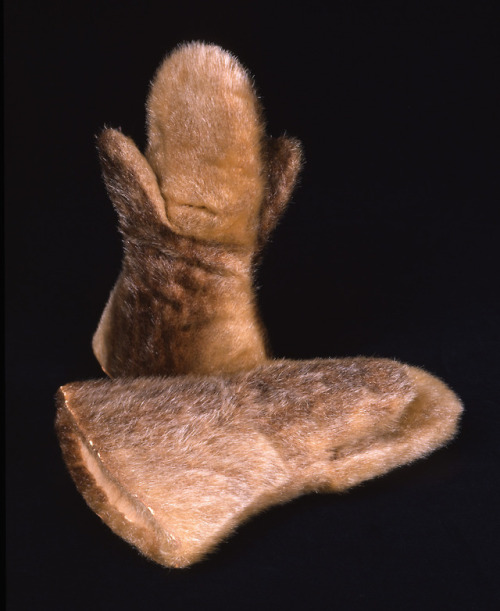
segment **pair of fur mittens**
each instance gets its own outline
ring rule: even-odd
[[[300,143],[286,138],[271,139],[265,135],[260,110],[249,76],[233,57],[216,46],[195,43],[180,47],[163,62],[153,82],[148,102],[148,146],[144,157],[122,132],[105,129],[98,142],[105,183],[118,215],[124,246],[123,268],[105,309],[93,342],[94,351],[105,372],[115,379],[71,383],[58,390],[56,426],[64,458],[75,483],[92,509],[117,533],[149,557],[168,567],[185,567],[199,560],[245,519],[263,509],[310,491],[341,491],[430,453],[453,437],[462,408],[459,400],[445,384],[422,370],[385,359],[360,358],[302,361],[273,360],[269,357],[264,330],[256,311],[251,275],[264,244],[286,206],[301,163]]]

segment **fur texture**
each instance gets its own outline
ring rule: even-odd
[[[420,370],[393,361],[361,358],[353,359],[300,361],[274,361],[246,373],[212,377],[143,378],[72,383],[59,390],[57,429],[65,460],[77,485],[90,506],[116,532],[149,557],[166,566],[184,567],[198,560],[247,517],[263,509],[313,490],[341,491],[425,455],[442,445],[454,435],[462,408],[459,400],[441,381]]]
[[[162,63],[153,82],[147,105],[148,146],[144,157],[132,141],[117,130],[105,129],[97,142],[106,187],[118,214],[124,245],[123,269],[110,297],[93,340],[94,353],[105,371],[112,376],[166,375],[188,373],[232,372],[253,367],[267,359],[265,333],[257,315],[251,277],[258,255],[286,206],[301,164],[300,143],[287,138],[266,138],[260,108],[249,76],[233,56],[216,46],[194,43],[180,47]]]
[[[251,272],[271,231],[284,210],[300,166],[300,147],[295,140],[265,138],[258,102],[247,74],[231,55],[212,45],[190,44],[177,49],[159,68],[148,101],[148,147],[144,157],[131,140],[116,130],[104,130],[98,142],[105,183],[118,215],[124,246],[123,268],[104,312],[93,343],[96,356],[107,373],[128,378],[68,384],[59,390],[56,426],[64,458],[77,485],[90,506],[115,531],[149,557],[166,566],[181,567],[197,561],[251,514],[309,491],[341,491],[425,455],[453,437],[461,410],[460,400],[439,380],[420,370],[393,361],[362,358],[295,362],[268,360],[263,330],[255,311]],[[185,374],[172,377],[139,377]]]

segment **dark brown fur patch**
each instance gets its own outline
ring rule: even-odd
[[[164,375],[197,372],[206,373],[220,369],[228,371],[240,369],[235,347],[241,355],[241,346],[235,346],[238,337],[215,337],[212,341],[219,342],[219,348],[225,350],[224,360],[234,357],[234,362],[221,363],[214,359],[210,362],[205,362],[207,338],[206,329],[217,324],[217,318],[225,313],[220,311],[225,299],[230,300],[233,293],[237,299],[241,276],[230,267],[238,255],[216,245],[205,245],[189,238],[170,236],[162,249],[125,238],[125,255],[121,274],[109,307],[109,327],[106,340],[108,353],[105,369],[112,376]],[[263,330],[259,321],[254,304],[249,302],[255,331],[253,352],[258,356],[244,363],[248,366],[257,365],[266,355]],[[225,340],[229,341],[229,346],[222,346]]]

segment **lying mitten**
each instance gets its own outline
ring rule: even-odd
[[[57,429],[64,457],[76,484],[90,506],[117,533],[149,557],[166,566],[184,567],[198,560],[250,515],[309,491],[340,491],[425,455],[445,443],[454,435],[461,410],[460,401],[441,381],[418,369],[383,359],[356,358],[350,359],[270,362],[245,373],[204,377],[147,378],[103,380],[68,384],[59,390]]]
[[[148,146],[144,157],[131,140],[118,131],[106,128],[97,141],[106,187],[118,214],[124,247],[122,271],[113,290],[93,340],[94,353],[106,373],[112,376],[168,375],[186,373],[233,372],[253,367],[265,360],[267,353],[263,328],[257,315],[252,284],[252,274],[256,258],[286,205],[297,176],[301,160],[299,142],[286,138],[266,138],[260,108],[248,74],[232,55],[215,46],[195,43],[179,47],[160,65],[147,102]]]

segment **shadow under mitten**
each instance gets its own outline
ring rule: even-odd
[[[118,534],[138,548],[145,555],[166,566],[183,567],[197,561],[251,514],[310,491],[341,491],[430,453],[453,437],[462,408],[459,400],[441,381],[419,369],[384,359],[355,358],[351,359],[270,362],[246,373],[222,376],[102,380],[69,384],[59,389],[57,429],[64,457],[76,484],[90,506]]]
[[[232,55],[213,45],[194,43],[178,47],[161,65],[152,84],[147,106],[148,142],[145,157],[122,132],[107,128],[97,139],[105,185],[118,214],[124,247],[123,268],[109,299],[93,341],[94,352],[105,372],[112,376],[169,375],[187,373],[234,372],[256,366],[267,358],[264,329],[257,315],[252,283],[255,260],[283,211],[294,185],[301,162],[300,144],[294,139],[266,137],[260,107],[249,76]]]

